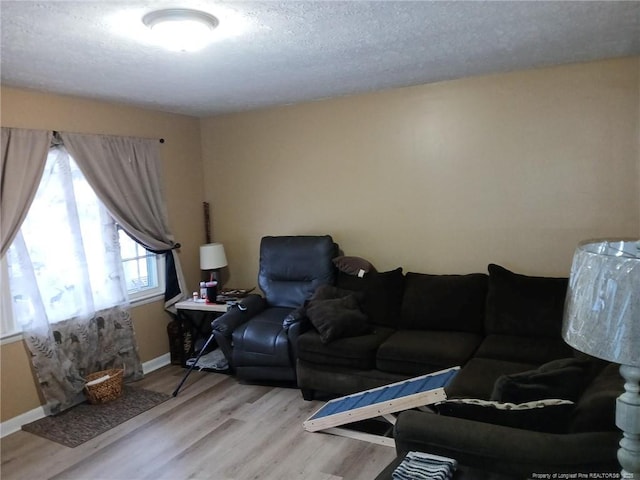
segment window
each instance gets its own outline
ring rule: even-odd
[[[23,322],[40,312],[52,323],[113,306],[127,300],[135,302],[161,295],[164,290],[164,267],[163,256],[146,251],[119,228],[98,199],[76,164],[63,146],[50,149],[41,182],[33,202],[17,236],[1,263],[0,295],[2,302],[0,325],[1,338],[19,333]],[[127,291],[121,282],[123,272]]]
[[[146,299],[160,295],[164,293],[164,255],[157,255],[148,251],[128,236],[122,229],[118,227],[119,239],[123,267],[130,301]]]

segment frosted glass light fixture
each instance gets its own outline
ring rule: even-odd
[[[584,242],[579,245],[574,255],[565,307],[562,335],[567,343],[582,352],[620,365],[620,374],[625,380],[625,391],[616,401],[616,423],[623,433],[617,458],[623,468],[622,478],[640,478],[640,240],[598,240]]]
[[[215,16],[198,10],[173,8],[154,11],[146,14],[142,19],[143,23],[151,30],[157,42],[169,50],[178,51],[196,51],[202,48],[211,41],[211,33],[218,26],[219,22]]]

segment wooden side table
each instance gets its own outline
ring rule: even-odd
[[[170,338],[171,348],[171,362],[174,364],[179,364],[185,367],[187,359],[193,356],[199,351],[198,346],[198,342],[203,342],[208,339],[211,333],[210,325],[212,320],[226,312],[228,309],[228,304],[214,304],[203,301],[195,301],[190,299],[179,302],[175,304],[177,311],[177,320],[176,325],[169,326],[171,332],[170,337],[174,336],[174,339]]]
[[[174,398],[175,397],[200,358],[214,338],[213,332],[210,331],[205,334],[205,325],[210,326],[212,318],[224,314],[228,309],[228,304],[214,304],[191,300],[187,300],[176,303],[176,305],[180,327],[184,337],[184,332],[189,329],[190,341],[187,349],[183,339],[182,358],[181,364],[185,367],[187,358],[194,354],[196,350],[196,343],[201,338],[207,338],[205,343],[199,350],[196,358],[173,393]],[[198,325],[190,319],[187,312],[204,312]],[[184,327],[188,324],[188,328]]]

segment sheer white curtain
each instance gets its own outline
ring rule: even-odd
[[[139,378],[142,373],[131,320],[127,306],[127,293],[121,261],[116,225],[64,147],[56,147],[50,150],[42,178],[32,205],[7,254],[14,318],[21,324],[49,412],[54,413],[81,401],[85,375],[98,370],[124,366],[126,378]]]

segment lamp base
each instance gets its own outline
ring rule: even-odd
[[[215,281],[218,283],[218,287],[221,288],[221,273],[216,269],[208,271],[208,275],[205,281]]]
[[[616,425],[623,431],[623,437],[620,442],[620,447],[617,454],[618,460],[623,469],[621,473],[622,478],[635,479],[640,479],[640,367],[625,365],[620,365],[620,373],[625,381],[625,392],[618,397],[616,404]]]

